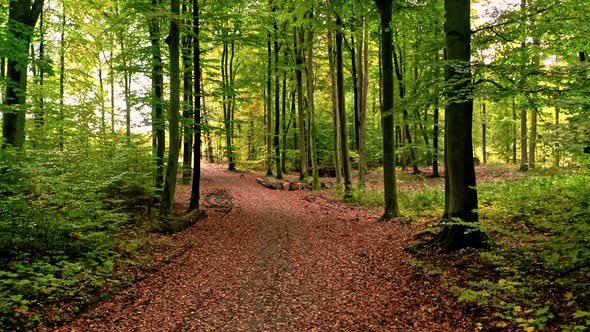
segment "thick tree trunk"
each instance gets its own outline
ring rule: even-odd
[[[35,0],[31,5],[31,0],[21,0],[19,1],[10,1],[9,8],[8,33],[11,51],[7,55],[7,62],[6,91],[4,97],[3,104],[7,106],[3,108],[3,127],[4,146],[11,146],[15,148],[23,148],[25,137],[25,112],[24,105],[26,102],[27,80],[28,54],[34,28],[43,8],[43,0]]]
[[[170,213],[173,205],[176,186],[176,179],[180,147],[179,123],[180,93],[180,66],[179,62],[180,52],[180,22],[178,17],[180,10],[180,0],[171,0],[171,10],[172,16],[170,24],[169,42],[170,66],[170,106],[168,114],[169,126],[169,145],[168,162],[163,192],[163,196],[162,207],[164,214]]]
[[[392,2],[385,0],[375,0],[377,6],[379,10],[381,23],[380,27],[381,37],[381,64],[382,68],[381,72],[382,86],[382,105],[381,116],[383,131],[383,158],[384,180],[384,212],[381,219],[388,219],[400,216],[398,205],[396,186],[394,139],[394,118],[393,114],[394,102],[394,68],[392,55],[393,51],[392,33],[390,27],[392,16]]]
[[[473,101],[470,94],[471,86],[469,63],[470,59],[470,0],[445,0],[446,19],[445,28],[448,59],[457,63],[446,68],[446,79],[451,85],[448,95],[449,104],[445,111],[445,122],[447,130],[445,131],[446,161],[446,173],[445,171],[447,201],[445,215],[450,224],[446,224],[441,232],[435,237],[434,241],[446,250],[451,250],[468,247],[483,247],[487,245],[487,235],[477,228],[478,216],[477,209],[478,205],[473,157],[472,134]],[[473,226],[453,223],[452,218],[457,218],[466,223],[473,223]]]

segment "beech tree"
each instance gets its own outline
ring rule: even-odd
[[[445,197],[446,203],[444,220],[448,222],[443,229],[433,240],[446,250],[458,249],[468,247],[483,247],[487,245],[487,236],[478,227],[478,206],[472,140],[473,106],[470,63],[471,53],[470,8],[470,0],[445,0],[445,29],[448,65],[446,70],[447,94],[448,105],[445,111],[445,163],[446,167],[445,178]]]
[[[9,7],[8,30],[8,38],[11,50],[7,55],[7,61],[6,90],[3,101],[3,104],[7,106],[3,111],[3,127],[4,146],[9,145],[16,148],[22,148],[24,144],[25,132],[25,111],[23,107],[26,101],[27,83],[28,54],[34,28],[43,8],[43,0],[18,0],[11,0]]]
[[[180,103],[180,16],[180,0],[172,0],[170,5],[172,16],[170,22],[170,30],[168,40],[170,56],[170,107],[168,112],[169,130],[169,142],[168,162],[165,179],[162,200],[162,205],[164,213],[169,213],[173,206],[176,187],[176,178],[178,167],[178,163],[180,148],[179,115]]]
[[[392,34],[390,26],[392,17],[393,3],[387,0],[374,0],[379,11],[381,23],[380,25],[381,43],[381,64],[382,96],[381,115],[383,130],[383,162],[384,184],[384,212],[381,219],[388,219],[400,216],[397,199],[396,186],[394,139],[394,117],[393,113],[394,93],[394,70],[392,54],[393,50]]]

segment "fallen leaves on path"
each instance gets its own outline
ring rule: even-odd
[[[308,191],[274,191],[256,184],[255,174],[228,172],[215,165],[205,164],[202,177],[203,206],[207,209],[207,217],[173,238],[175,245],[184,249],[159,270],[149,275],[109,301],[102,303],[70,324],[59,329],[63,331],[331,331],[450,331],[473,330],[475,325],[454,302],[453,298],[437,287],[436,283],[412,265],[412,257],[404,252],[408,239],[416,230],[416,226],[393,222],[378,223],[376,212],[349,206]],[[190,186],[179,186],[178,200],[188,197]]]

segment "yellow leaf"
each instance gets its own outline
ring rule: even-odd
[[[499,279],[498,282],[499,285],[504,285],[506,282],[506,280],[504,279]]]
[[[496,323],[496,327],[500,328],[504,328],[508,327],[508,323],[503,321],[499,321],[501,322]]]
[[[535,331],[535,328],[531,326],[527,326],[529,327],[525,327],[524,330],[526,332],[531,332]]]
[[[517,305],[518,306],[516,306],[513,308],[514,312],[521,312],[522,310],[522,308],[521,307]]]
[[[572,299],[573,295],[573,293],[571,292],[569,292],[564,295],[564,296],[566,300],[568,300]]]

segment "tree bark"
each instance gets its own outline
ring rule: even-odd
[[[171,13],[172,15],[170,23],[169,41],[170,67],[170,106],[168,114],[169,126],[169,144],[168,163],[164,185],[162,206],[164,214],[170,214],[173,205],[176,186],[176,178],[178,166],[178,161],[180,148],[179,144],[180,140],[179,133],[180,79],[180,21],[179,17],[180,11],[180,0],[171,0]]]
[[[267,35],[267,77],[266,100],[266,130],[265,134],[266,152],[266,176],[272,176],[272,169],[271,142],[272,131],[271,127],[272,99],[272,37],[270,31]],[[269,5],[271,4],[270,1],[272,0],[269,0]]]
[[[382,103],[381,118],[383,130],[383,152],[384,186],[384,212],[381,219],[388,219],[400,216],[398,205],[396,187],[395,160],[394,141],[394,119],[393,115],[394,99],[394,68],[392,55],[393,51],[392,31],[390,27],[392,16],[392,2],[387,0],[375,0],[380,15],[381,49],[381,57]]]
[[[24,105],[26,102],[27,80],[28,54],[34,28],[43,8],[43,0],[35,0],[31,5],[31,0],[22,0],[18,1],[12,0],[9,5],[8,32],[8,36],[7,40],[12,42],[10,46],[13,50],[7,54],[7,65],[6,88],[3,103],[7,107],[3,108],[3,127],[4,147],[9,146],[19,149],[23,148],[25,137],[25,112]]]
[[[470,0],[445,0],[446,19],[445,28],[447,52],[447,59],[453,61],[453,65],[446,68],[446,79],[450,86],[448,93],[449,104],[445,111],[445,122],[446,126],[445,137],[446,154],[445,190],[447,202],[445,216],[450,223],[446,224],[441,232],[432,240],[446,250],[451,250],[469,247],[485,247],[487,243],[487,236],[477,227],[478,217],[477,209],[478,205],[473,157],[472,134],[473,100],[471,95],[470,50]],[[454,222],[455,219],[461,220],[460,224]],[[464,223],[473,223],[468,225]]]
[[[192,168],[193,134],[193,118],[194,114],[193,107],[192,66],[191,56],[193,46],[192,45],[193,41],[190,35],[191,19],[189,18],[185,19],[185,21],[187,28],[183,34],[182,41],[182,53],[183,75],[183,110],[182,114],[183,118],[182,124],[183,140],[183,152],[182,175],[182,179],[183,183],[188,184],[191,179]],[[187,5],[183,2],[182,7],[182,11],[187,18],[189,11]]]
[[[200,27],[199,16],[199,5],[198,0],[192,0],[193,10],[193,35],[192,39],[193,53],[194,87],[194,105],[193,114],[194,118],[193,127],[193,168],[191,194],[188,211],[198,210],[200,207],[200,182],[201,160],[201,98],[202,94],[201,83],[202,78],[200,56],[201,52],[200,47],[199,31]]]
[[[482,144],[483,164],[487,163],[486,136],[486,120],[487,122],[486,115],[486,106],[485,102],[482,102]]]
[[[361,37],[358,41],[357,58],[358,87],[359,91],[358,114],[359,125],[358,134],[358,141],[359,163],[358,167],[359,175],[359,181],[358,183],[361,188],[365,186],[367,170],[367,146],[366,142],[367,116],[368,74],[368,29],[364,15],[361,19]]]
[[[282,172],[280,158],[280,125],[281,121],[280,112],[280,87],[279,64],[279,54],[280,52],[278,39],[279,32],[277,23],[276,18],[273,18],[274,46],[274,65],[275,99],[275,115],[274,142],[273,142],[275,153],[274,157],[275,161],[276,169],[276,179],[282,179]],[[277,8],[273,5],[272,12],[275,13]]]
[[[148,24],[151,43],[150,47],[152,56],[151,67],[152,101],[152,131],[155,153],[156,167],[155,184],[156,188],[161,189],[163,184],[164,168],[165,140],[165,121],[163,117],[163,68],[160,44],[160,19],[156,14],[156,6],[161,2],[158,0],[151,0],[152,12]]]
[[[308,94],[308,126],[309,134],[308,132],[310,154],[312,169],[312,186],[313,190],[319,190],[320,188],[318,172],[316,145],[315,121],[314,96],[314,89],[313,54],[313,44],[314,38],[312,25],[310,24],[308,32],[306,58],[307,96]],[[310,14],[310,19],[313,18],[313,11]]]
[[[337,188],[340,189],[342,185],[341,147],[341,145],[339,133],[340,127],[338,112],[338,101],[336,92],[337,88],[334,61],[333,38],[333,29],[332,6],[330,0],[326,0],[327,9],[328,33],[327,31],[328,47],[329,69],[330,74],[331,88],[332,111],[333,123],[333,132],[332,130],[333,138],[334,164],[336,171],[336,178]]]
[[[297,96],[298,119],[299,135],[299,155],[300,163],[299,165],[300,169],[299,181],[305,181],[307,178],[307,158],[304,117],[303,92],[303,85],[302,72],[304,63],[303,54],[303,32],[296,28],[295,27],[294,40],[294,47],[296,55],[296,66]]]
[[[341,18],[338,14],[336,17],[336,69],[337,87],[338,111],[340,126],[340,137],[344,184],[344,199],[349,201],[352,197],[352,189],[351,172],[349,152],[348,144],[347,125],[345,102],[344,82],[343,63],[343,53],[342,49],[343,35],[343,23]]]

